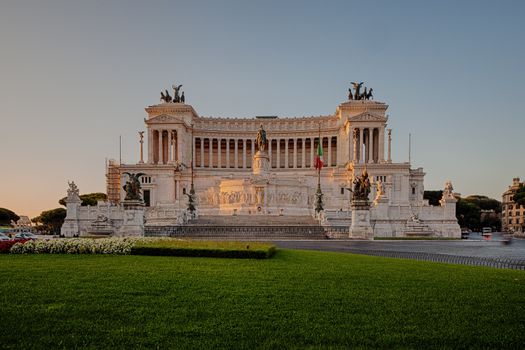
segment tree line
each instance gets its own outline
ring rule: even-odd
[[[58,207],[50,210],[42,211],[41,214],[31,220],[36,226],[35,228],[39,231],[52,234],[60,234],[60,230],[66,216],[66,209],[62,207]],[[95,206],[99,200],[105,201],[108,196],[104,193],[88,193],[80,196],[82,206]],[[0,208],[0,226],[10,226],[12,220],[15,222],[19,220],[19,216],[11,210],[4,208]],[[66,197],[63,197],[57,202],[66,207]]]
[[[456,208],[456,217],[461,228],[467,228],[473,231],[479,232],[484,227],[490,227],[497,231],[501,231],[501,216],[502,206],[500,201],[481,195],[472,195],[464,198],[460,197],[456,197],[457,201]],[[442,196],[442,191],[424,191],[424,199],[429,199],[429,204],[435,206],[440,205],[439,201]]]

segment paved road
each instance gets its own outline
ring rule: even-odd
[[[495,233],[491,241],[484,241],[480,234],[472,233],[467,240],[455,241],[440,240],[418,241],[366,241],[344,240],[304,241],[276,241],[277,246],[283,248],[343,252],[424,260],[465,264],[470,265],[479,265],[506,268],[525,269],[525,239],[514,239],[510,245],[503,244],[501,234]]]

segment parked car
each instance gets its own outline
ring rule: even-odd
[[[0,233],[0,241],[9,241],[11,240],[10,237],[3,233]]]
[[[21,233],[17,233],[14,238],[16,240],[36,240],[38,237],[32,233],[30,232],[19,232]]]

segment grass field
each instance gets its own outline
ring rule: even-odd
[[[279,250],[273,259],[254,260],[168,257],[77,255],[0,255],[0,348],[69,348],[80,347],[103,348],[321,348],[373,347],[378,348],[520,348],[525,343],[525,272],[333,253]]]

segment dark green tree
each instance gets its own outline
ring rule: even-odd
[[[525,207],[525,185],[524,187],[523,185],[519,187],[517,191],[513,196],[513,201],[518,205]]]
[[[11,220],[15,221],[15,222],[19,220],[20,218],[17,214],[10,210],[5,208],[0,208],[0,225],[3,226],[7,226],[11,224]]]
[[[486,196],[478,195],[472,195],[465,198],[465,200],[466,200],[477,205],[483,210],[493,210],[497,213],[501,213],[501,202],[495,199],[490,198]]]
[[[50,233],[58,234],[60,233],[60,229],[63,223],[66,216],[66,209],[62,208],[55,208],[55,209],[44,211],[37,217],[31,220],[35,223],[40,223],[44,230]]]
[[[443,191],[441,190],[435,190],[433,191],[424,191],[424,195],[423,198],[429,200],[429,204],[433,206],[439,206],[440,204],[439,202],[442,197]]]
[[[480,231],[481,227],[480,220],[480,209],[478,205],[472,202],[462,198],[460,198],[456,205],[456,216],[458,220],[460,227],[464,228],[468,228],[474,231]]]
[[[107,195],[104,193],[90,193],[86,194],[80,195],[80,198],[82,202],[81,205],[84,206],[95,206],[97,205],[97,201],[101,200],[103,201],[107,200]],[[59,200],[59,204],[66,206],[66,201],[67,197],[63,197],[63,198]]]

